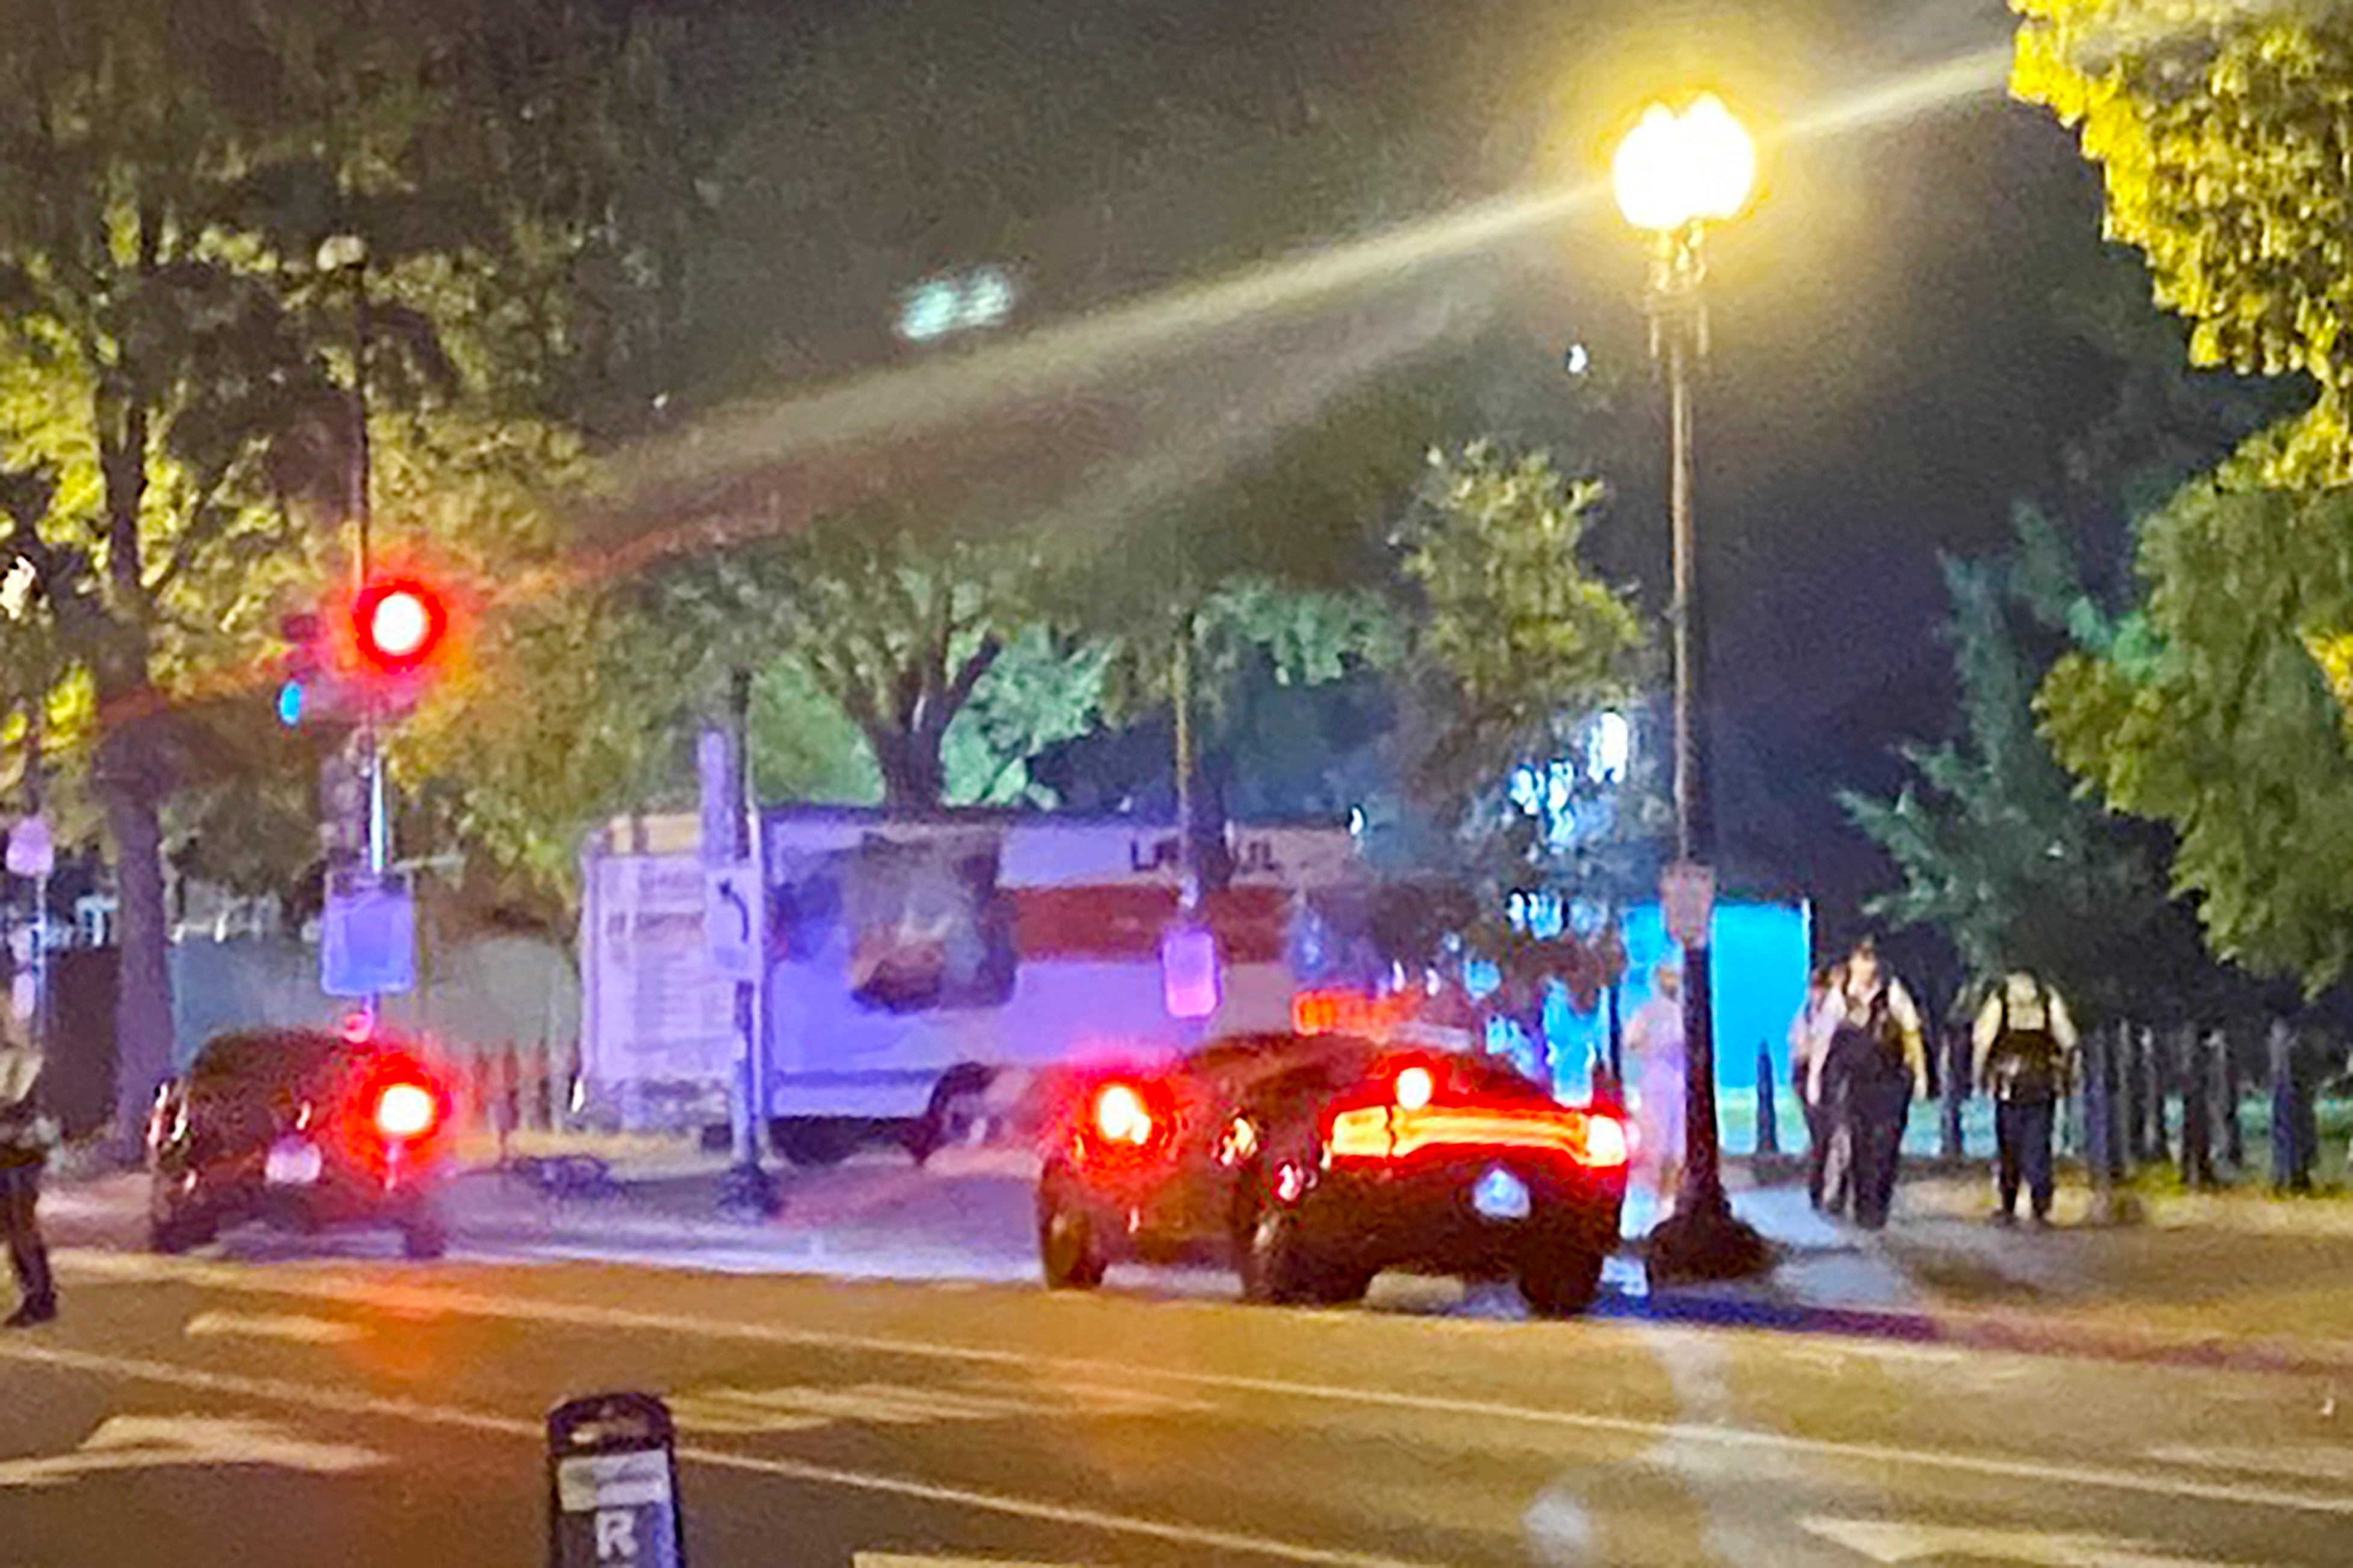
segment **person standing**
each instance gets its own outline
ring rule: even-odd
[[[1921,1017],[1909,992],[1879,963],[1874,940],[1866,937],[1833,973],[1830,1004],[1831,1035],[1818,1068],[1818,1088],[1834,1121],[1833,1137],[1842,1136],[1851,1153],[1853,1218],[1864,1229],[1883,1229],[1888,1217],[1897,1174],[1900,1144],[1912,1098],[1927,1096],[1927,1073]]]
[[[1662,1215],[1672,1206],[1685,1154],[1686,1059],[1680,970],[1662,963],[1653,972],[1654,993],[1628,1023],[1624,1040],[1637,1089],[1637,1157],[1650,1168]]]
[[[15,1310],[0,1327],[23,1328],[50,1321],[58,1315],[55,1285],[37,1217],[39,1175],[57,1134],[56,1123],[43,1111],[38,1096],[42,1056],[28,1045],[0,1041],[0,1235],[5,1237],[20,1299]]]
[[[1807,1173],[1810,1202],[1818,1212],[1838,1205],[1831,1200],[1829,1178],[1836,1173],[1843,1185],[1843,1162],[1833,1171],[1831,1164],[1832,1127],[1820,1095],[1820,1076],[1816,1067],[1827,1049],[1833,1016],[1829,1005],[1831,997],[1831,969],[1822,966],[1810,974],[1805,1000],[1790,1025],[1788,1037],[1791,1084],[1805,1120],[1809,1142]]]
[[[2053,1191],[2052,1143],[2056,1105],[2072,1082],[2079,1041],[2063,997],[2028,971],[2009,973],[1994,988],[1976,1017],[1973,1032],[1973,1079],[1989,1093],[1996,1107],[1998,1225],[2013,1225],[2021,1180],[2028,1190],[2033,1223],[2040,1227],[2049,1224]]]

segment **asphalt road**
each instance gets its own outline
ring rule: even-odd
[[[239,1238],[223,1258],[166,1260],[87,1246],[66,1254],[67,1317],[48,1329],[0,1338],[0,1563],[9,1568],[528,1563],[546,1560],[543,1413],[582,1392],[639,1387],[670,1398],[681,1423],[681,1483],[695,1568],[886,1568],[965,1562],[1104,1568],[1176,1563],[1481,1564],[2047,1563],[2067,1568],[2342,1563],[2353,1559],[2353,1416],[2323,1377],[2020,1355],[1841,1337],[1614,1321],[1545,1325],[1454,1310],[1268,1311],[1142,1276],[1095,1297],[1061,1296],[987,1276],[907,1281],[658,1268],[638,1261],[403,1264],[365,1245],[311,1247]],[[866,1212],[878,1230],[904,1204],[959,1205],[955,1181],[876,1169],[895,1197]],[[826,1234],[854,1234],[860,1210],[846,1194]]]

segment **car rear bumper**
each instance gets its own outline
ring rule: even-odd
[[[1302,1239],[1318,1253],[1368,1268],[1409,1268],[1439,1273],[1473,1273],[1506,1269],[1532,1246],[1565,1247],[1606,1257],[1617,1248],[1624,1194],[1624,1173],[1567,1169],[1554,1163],[1483,1157],[1324,1172],[1297,1200]],[[1525,1208],[1482,1213],[1477,1197],[1482,1183],[1500,1172],[1525,1193]]]

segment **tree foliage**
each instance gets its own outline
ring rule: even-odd
[[[974,704],[1009,648],[1023,647],[1032,678],[1058,658],[1023,635],[1044,622],[1038,607],[1039,564],[1023,552],[996,542],[972,540],[888,506],[876,503],[829,514],[806,528],[676,556],[653,577],[642,611],[679,637],[687,676],[708,686],[712,671],[785,661],[849,721],[871,754],[886,806],[913,811],[934,809],[948,798],[948,732]],[[1038,692],[1004,693],[977,710],[999,742],[1018,749],[1039,743],[1026,724],[1021,703]],[[1043,718],[1049,731],[1069,723],[1069,700]]]
[[[322,564],[322,524],[343,515],[353,326],[350,281],[323,264],[321,242],[338,235],[362,242],[378,300],[371,393],[397,408],[477,391],[551,387],[567,350],[560,300],[568,266],[605,239],[600,126],[610,105],[611,14],[583,0],[534,0],[490,11],[448,0],[390,7],[362,0],[133,0],[96,7],[10,0],[0,10],[9,44],[0,77],[0,464],[8,471],[1,555],[32,564],[63,681],[88,680],[99,717],[83,763],[105,807],[116,859],[123,946],[118,1136],[128,1142],[171,1049],[161,814],[184,775],[205,704],[266,648],[273,608]]]
[[[1895,862],[1903,885],[1868,908],[1898,926],[1930,926],[1950,941],[1976,981],[2023,965],[2052,979],[2068,994],[2101,1012],[2145,1016],[2189,1005],[2211,976],[2188,911],[2169,896],[2161,836],[2085,800],[2036,731],[2034,692],[2073,625],[2098,637],[2097,611],[2084,596],[2052,525],[2029,507],[2017,511],[2018,546],[2009,554],[1976,561],[1947,559],[1944,572],[1953,611],[1947,628],[1960,694],[1961,736],[1945,742],[1901,748],[1915,777],[1891,802],[1848,792],[1840,797],[1852,820]]]
[[[2044,729],[2061,762],[2096,786],[2111,806],[2168,823],[2176,837],[2173,879],[2197,899],[2199,914],[2214,952],[2260,973],[2294,976],[2315,993],[2344,977],[2353,949],[2353,736],[2347,726],[2353,676],[2353,504],[2340,492],[2296,495],[2250,481],[2244,469],[2192,484],[2141,525],[2137,563],[2147,603],[2105,646],[2068,655],[2053,668],[2038,700]]]
[[[2242,0],[2013,0],[2023,19],[2017,36],[2011,90],[2021,99],[2046,105],[2080,133],[2084,152],[2105,174],[2107,233],[2137,247],[2147,258],[2158,302],[2189,320],[2193,363],[2310,378],[2319,398],[2293,437],[2270,453],[2274,474],[2340,482],[2353,474],[2353,163],[2347,158],[2348,105],[2353,105],[2353,12],[2339,5],[2251,5]]]
[[[1523,764],[1546,763],[1559,752],[1563,717],[1581,719],[1597,707],[1633,700],[1640,691],[1649,638],[1630,594],[1588,574],[1580,557],[1583,537],[1607,494],[1599,479],[1564,476],[1545,453],[1513,456],[1482,441],[1451,455],[1432,450],[1422,492],[1398,535],[1400,571],[1417,597],[1409,657],[1425,708],[1435,715],[1416,782],[1464,802]]]

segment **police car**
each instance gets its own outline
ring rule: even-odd
[[[1257,1034],[1221,1039],[1158,1071],[1103,1074],[1076,1087],[1050,1131],[1036,1198],[1043,1279],[1050,1289],[1092,1289],[1113,1262],[1217,1261],[1237,1268],[1245,1298],[1263,1302],[1335,1304],[1360,1300],[1382,1269],[1515,1279],[1532,1311],[1547,1316],[1576,1314],[1594,1300],[1604,1260],[1617,1246],[1630,1149],[1625,1125],[1610,1112],[1560,1105],[1544,1089],[1493,1058],[1390,1047],[1349,1035]]]
[[[452,1097],[438,1076],[410,1053],[354,1026],[340,1034],[305,1028],[229,1033],[206,1042],[184,1077],[160,1089],[149,1125],[150,1238],[153,1250],[176,1253],[208,1241],[229,1226],[255,1220],[304,1231],[354,1224],[397,1228],[408,1257],[438,1258],[448,1244],[438,1197],[447,1161]]]

